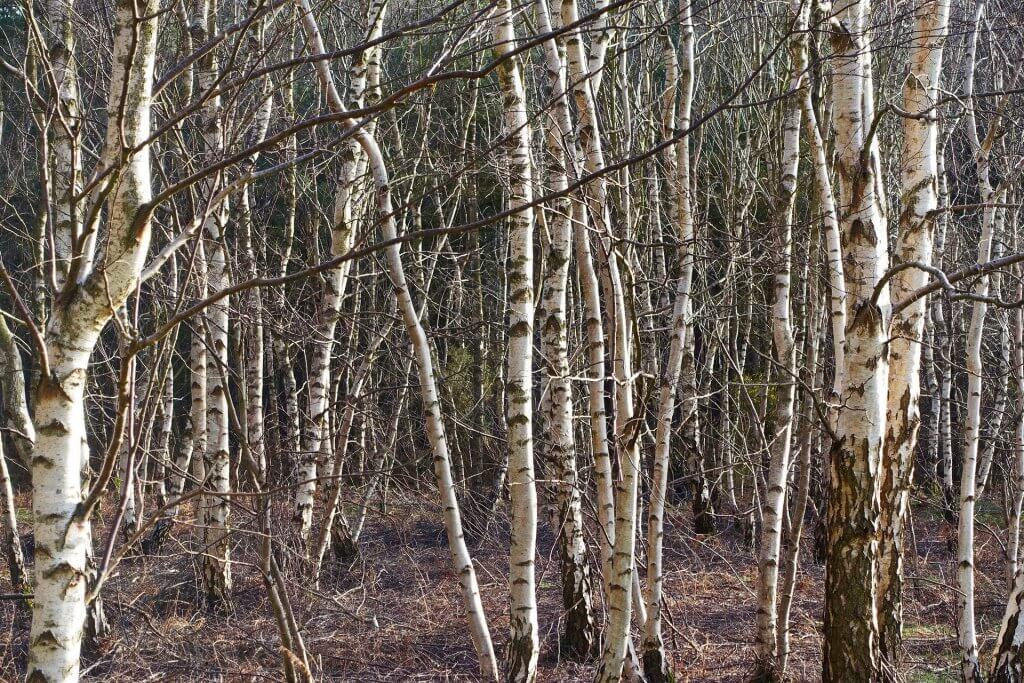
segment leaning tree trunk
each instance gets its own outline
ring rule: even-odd
[[[117,315],[121,326],[118,332],[118,351],[123,363],[127,364],[127,384],[129,392],[127,407],[125,434],[118,454],[120,475],[120,493],[123,512],[120,532],[125,542],[132,538],[139,528],[140,523],[136,492],[136,479],[138,468],[136,458],[139,426],[135,417],[143,408],[139,393],[145,382],[145,372],[139,374],[137,354],[126,354],[135,321],[130,319],[127,306],[121,308]]]
[[[386,251],[389,273],[412,345],[418,367],[422,402],[426,415],[428,437],[434,456],[434,469],[444,511],[445,526],[456,574],[460,582],[464,604],[470,625],[470,633],[478,656],[482,679],[498,680],[498,669],[477,582],[475,570],[464,539],[460,512],[451,471],[451,464],[436,386],[433,362],[427,338],[407,284],[397,239],[397,229],[391,197],[389,177],[382,153],[374,137],[366,131],[359,121],[353,121],[348,130],[358,142],[368,161],[384,240],[391,242]],[[308,38],[311,54],[324,54],[326,50],[318,25],[307,0],[297,0],[300,18]],[[315,63],[318,77],[333,112],[344,115],[345,108],[336,88],[328,61],[320,60]]]
[[[25,590],[28,585],[28,575],[26,569],[18,527],[17,512],[3,446],[2,439],[0,439],[0,517],[0,536],[0,544],[7,561],[11,585],[14,590],[19,592]]]
[[[29,462],[32,444],[35,438],[34,427],[28,415],[25,381],[22,360],[14,337],[6,323],[6,318],[0,314],[0,395],[7,418],[7,424],[11,429],[12,439],[27,456],[22,462]],[[12,587],[19,592],[29,584],[21,543],[16,513],[15,502],[1,436],[0,437],[0,514],[3,518],[0,522],[3,550],[7,560]]]
[[[31,455],[36,436],[34,424],[30,413],[24,366],[15,337],[8,326],[5,317],[0,316],[0,395],[7,431],[16,456],[23,466],[31,468]]]
[[[826,258],[828,268],[830,327],[832,338],[833,380],[829,398],[837,406],[845,381],[846,317],[846,289],[842,258],[841,236],[827,152],[812,99],[812,88],[804,87],[801,101],[805,129],[814,172],[816,196],[824,227]],[[834,410],[831,417],[834,424]]]

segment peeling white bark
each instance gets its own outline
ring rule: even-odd
[[[888,382],[887,336],[890,307],[888,287],[878,285],[888,268],[887,227],[882,195],[878,195],[878,165],[870,132],[875,115],[871,85],[870,1],[858,0],[839,7],[831,36],[833,51],[833,123],[836,133],[839,223],[842,239],[847,315],[844,385],[840,397],[835,441],[830,458],[829,489],[827,518],[828,536],[825,589],[824,646],[823,678],[826,682],[869,679],[880,674],[875,586],[879,500],[879,472]]]

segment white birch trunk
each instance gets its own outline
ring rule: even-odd
[[[86,590],[91,541],[90,521],[78,509],[83,500],[82,474],[87,456],[84,405],[84,393],[89,357],[103,327],[136,286],[150,240],[149,217],[137,215],[150,197],[150,146],[140,144],[149,137],[158,3],[154,0],[140,8],[125,0],[116,5],[112,76],[109,88],[107,146],[120,149],[123,142],[132,150],[110,193],[108,224],[109,242],[101,268],[84,280],[75,297],[54,310],[45,333],[50,373],[41,375],[36,397],[35,419],[38,430],[32,465],[35,554],[35,583],[27,678],[36,683],[79,680],[79,658],[86,617]],[[138,10],[147,19],[137,20]]]
[[[671,162],[676,175],[669,185],[673,190],[672,215],[679,242],[679,271],[671,320],[669,353],[660,382],[647,536],[648,547],[646,612],[642,657],[645,674],[652,683],[659,683],[672,680],[674,675],[666,652],[662,635],[664,514],[667,491],[673,416],[675,412],[680,373],[690,325],[690,303],[694,266],[694,224],[690,189],[691,185],[689,139],[685,138],[676,144]],[[680,18],[683,60],[680,79],[669,86],[681,92],[678,113],[681,128],[689,126],[693,95],[693,28],[688,5]],[[671,71],[679,69],[673,51],[670,59]],[[668,103],[675,111],[675,103],[669,99]],[[665,36],[670,50],[672,42]],[[669,119],[674,126],[675,115]]]
[[[964,443],[960,489],[957,562],[958,598],[958,638],[961,651],[961,674],[965,683],[982,681],[975,621],[975,594],[974,545],[977,461],[980,435],[983,374],[981,350],[987,307],[987,303],[979,298],[988,296],[990,278],[984,273],[974,283],[972,294],[977,298],[973,301],[966,341],[967,396],[963,432]],[[991,127],[983,142],[979,137],[973,97],[978,40],[986,2],[980,1],[977,6],[966,58],[967,64],[964,93],[967,110],[966,123],[968,137],[975,156],[979,195],[983,204],[981,232],[978,249],[978,263],[989,261],[997,225],[997,208],[993,206],[998,194],[990,181]]]
[[[976,488],[976,500],[980,501],[984,494],[997,448],[1001,441],[1001,429],[1008,402],[1008,390],[1010,371],[1011,346],[1007,312],[1004,308],[998,306],[994,312],[995,323],[999,330],[998,361],[990,371],[998,377],[993,405],[991,406],[988,433],[979,455]],[[992,298],[1002,299],[1002,272],[996,271],[991,274],[990,293]],[[993,230],[996,236],[1005,236],[1006,212],[1001,210],[996,213],[996,225]],[[1003,255],[1003,243],[1006,237],[999,237],[993,241],[991,260],[1000,259]]]
[[[776,363],[781,369],[781,384],[777,390],[769,464],[763,501],[758,580],[758,608],[755,676],[762,680],[782,680],[784,673],[779,667],[778,655],[777,610],[780,552],[789,478],[796,384],[796,350],[791,311],[792,238],[797,176],[799,166],[801,114],[800,90],[807,65],[807,38],[805,30],[809,6],[801,0],[791,0],[789,13],[793,34],[790,40],[790,75],[788,88],[791,93],[784,104],[782,155],[774,221],[773,257],[778,263],[774,278],[774,297],[772,311],[772,330]]]
[[[264,408],[264,371],[265,363],[263,294],[259,288],[254,288],[243,293],[240,314],[244,319],[243,331],[245,394],[245,438],[252,457],[259,469],[260,478],[265,479],[267,472]],[[241,244],[244,254],[245,272],[247,279],[256,279],[259,269],[254,242],[254,229],[252,211],[252,185],[245,185],[239,197],[239,222],[241,230]],[[264,92],[264,98],[257,111],[247,146],[254,146],[265,139],[272,113],[273,101],[269,81],[260,85]],[[259,154],[254,154],[243,166],[243,172],[252,173],[255,169]],[[254,49],[258,50],[262,41],[256,37]]]
[[[83,269],[81,245],[78,241],[81,236],[82,222],[78,196],[81,192],[81,173],[82,165],[79,130],[81,126],[77,77],[76,44],[72,21],[75,11],[72,0],[49,0],[46,5],[48,25],[48,57],[52,75],[57,117],[50,129],[52,158],[51,190],[54,194],[52,201],[53,250],[52,281],[58,291],[63,288],[69,275],[77,279]]]
[[[208,307],[204,325],[208,346],[206,354],[206,401],[207,439],[206,448],[200,452],[204,462],[204,486],[210,493],[202,497],[200,523],[204,532],[204,551],[202,557],[202,587],[208,609],[222,612],[230,609],[231,578],[229,524],[230,500],[225,496],[231,489],[229,406],[229,381],[228,340],[230,300],[225,296]],[[226,289],[230,284],[225,232],[229,213],[228,202],[226,198],[212,209],[203,222],[201,239],[206,241],[208,287],[214,292]],[[205,102],[199,116],[206,158],[212,163],[220,158],[225,148],[222,101],[219,95],[212,95]],[[202,0],[193,19],[193,38],[202,35],[204,40],[217,34],[218,0]],[[199,61],[198,82],[201,92],[214,89],[219,73],[219,62],[215,51],[210,51]],[[216,178],[204,182],[203,189],[211,198],[221,185]]]
[[[1011,592],[1018,570],[1020,547],[1021,517],[1024,506],[1024,410],[1020,410],[1024,402],[1024,315],[1019,311],[1012,313],[1013,335],[1013,364],[1012,371],[1016,384],[1019,416],[1017,418],[1012,464],[1012,479],[1009,485],[1010,494],[1005,563],[1005,578],[1007,589]],[[1018,285],[1018,297],[1024,294],[1024,287]]]
[[[901,311],[891,321],[889,351],[890,366],[885,435],[881,463],[880,532],[877,598],[879,621],[879,645],[885,676],[898,678],[901,651],[904,529],[909,508],[909,494],[913,476],[913,463],[920,421],[921,342],[924,331],[926,303],[923,297]],[[903,142],[901,160],[902,209],[895,264],[917,262],[930,266],[933,252],[933,212],[938,202],[938,121],[930,112],[937,99],[944,43],[950,9],[950,0],[918,0],[914,8],[915,19],[910,50],[910,72],[904,82],[903,108],[912,113],[926,112],[925,117],[903,117]],[[929,274],[920,268],[911,267],[896,273],[890,281],[891,297],[897,306],[907,296],[928,282]]]
[[[567,196],[553,203],[548,222],[550,234],[540,305],[537,314],[541,325],[543,359],[548,380],[544,429],[554,473],[557,477],[557,520],[560,542],[562,591],[565,625],[561,644],[573,656],[586,659],[597,646],[597,635],[593,615],[592,583],[583,534],[583,520],[575,451],[572,396],[566,327],[567,288],[572,246],[572,199]],[[549,38],[544,46],[552,112],[546,130],[552,192],[564,192],[568,186],[568,167],[575,162],[576,148],[573,140],[564,62],[564,47]],[[538,0],[535,4],[539,31],[546,34],[553,29],[547,0]]]
[[[1006,552],[1006,578],[1010,591],[995,646],[990,683],[1014,683],[1024,680],[1024,620],[1021,615],[1024,604],[1024,572],[1018,571],[1018,559],[1022,504],[1024,504],[1024,413],[1017,420],[1013,465],[1013,480],[1009,488],[1012,496]],[[1014,374],[1017,386],[1018,407],[1024,396],[1024,313],[1019,310],[1014,312]],[[1018,286],[1018,294],[1024,294],[1024,287]]]
[[[838,24],[832,32],[834,120],[840,192],[839,210],[847,300],[847,318],[844,385],[840,398],[836,431],[838,436],[831,453],[827,522],[828,546],[826,567],[823,680],[830,682],[879,676],[878,625],[875,601],[880,450],[884,432],[888,374],[886,347],[890,307],[887,287],[877,285],[888,268],[887,231],[881,196],[877,195],[877,167],[868,134],[875,117],[870,93],[871,59],[868,0],[857,0],[838,9]]]
[[[175,474],[172,479],[171,494],[176,497],[181,495],[190,471],[197,475],[193,478],[201,484],[205,479],[205,465],[203,461],[208,441],[207,422],[207,354],[205,320],[205,312],[200,312],[191,320],[191,331],[189,360],[190,382],[190,406],[181,443],[177,452],[175,464]],[[202,239],[197,239],[193,259],[195,295],[197,299],[206,298],[208,291],[205,249]],[[177,506],[168,513],[172,518],[176,516]],[[200,525],[204,524],[202,517],[199,518]]]
[[[836,407],[845,383],[846,315],[846,287],[843,266],[840,229],[826,148],[812,100],[811,87],[805,87],[802,93],[802,113],[814,172],[816,196],[824,227],[829,283],[830,316],[834,372],[830,399]],[[835,408],[832,409],[832,421],[835,422]]]
[[[229,523],[230,501],[225,495],[231,491],[229,401],[228,379],[230,374],[228,355],[229,297],[225,297],[209,307],[206,325],[210,345],[206,355],[207,403],[207,445],[203,453],[205,469],[205,486],[211,493],[203,497],[202,501],[205,542],[203,557],[203,584],[208,608],[217,611],[229,610],[231,586]],[[209,282],[212,291],[221,291],[229,286],[224,228],[221,215],[207,222],[207,234],[210,239]]]
[[[510,639],[507,655],[506,681],[535,681],[539,649],[535,576],[537,501],[533,462],[532,422],[533,276],[533,241],[532,176],[530,155],[531,133],[519,60],[513,55],[498,70],[504,105],[505,132],[508,136],[506,161],[509,178],[509,207],[513,210],[521,209],[510,218],[508,244],[509,329],[506,380],[511,524],[509,590],[510,606]],[[507,57],[516,45],[511,1],[505,0],[497,6],[493,31],[497,57]]]
[[[620,480],[615,483],[614,508],[614,539],[609,539],[613,559],[604,574],[609,616],[601,665],[597,674],[597,680],[618,680],[629,645],[635,565],[636,498],[639,469],[639,421],[634,419],[633,392],[629,326],[617,255],[613,244],[609,221],[608,191],[605,177],[600,174],[584,192],[588,200],[589,215],[602,246],[603,286],[609,298],[608,315],[614,325],[613,364],[615,383],[615,417],[616,447],[620,468]],[[600,47],[588,64],[583,52],[582,34],[574,30],[567,38],[567,53],[570,76],[580,118],[579,134],[586,172],[594,173],[605,166],[594,95],[599,82],[594,80],[595,72],[601,71]],[[575,0],[563,0],[561,10],[563,25],[571,25],[579,19]],[[595,464],[599,492],[607,493],[609,484],[601,481],[602,468]],[[588,254],[578,249],[581,263]],[[605,40],[603,31],[597,40]],[[605,502],[599,498],[599,507]]]
[[[160,391],[160,404],[157,412],[155,449],[157,454],[157,484],[158,501],[161,506],[167,502],[168,484],[175,476],[171,453],[171,447],[175,409],[175,378],[174,349],[178,334],[176,330],[169,341],[170,351]],[[178,302],[178,294],[177,259],[171,254],[166,291],[169,301]]]
[[[951,411],[952,377],[948,324],[945,315],[944,300],[938,299],[932,305],[933,322],[935,327],[936,371],[939,381],[938,449],[941,467],[941,486],[945,516],[951,519],[954,492]],[[947,228],[947,221],[941,216],[935,240],[935,251],[939,256],[944,252]],[[940,197],[945,198],[946,194],[944,190],[946,183],[942,155],[939,154],[939,179]],[[941,256],[937,266],[942,267]]]
[[[588,209],[584,198],[573,201],[574,247],[583,302],[586,336],[588,375],[588,408],[596,492],[597,515],[601,532],[599,536],[604,592],[608,596],[615,533],[612,471],[604,388],[605,382],[606,348],[600,297],[600,286],[594,265],[587,220]],[[573,31],[566,36],[568,74],[578,107],[592,113],[593,103],[585,75],[582,38],[578,31]],[[570,25],[579,19],[574,0],[562,0],[561,13],[562,25]],[[593,147],[591,133],[584,147],[586,171],[597,168],[588,147]]]
[[[28,585],[28,574],[26,568],[18,525],[17,512],[2,440],[0,438],[0,518],[0,533],[2,537],[0,542],[7,561],[11,586],[16,591],[24,591]]]
[[[5,317],[0,316],[0,397],[3,401],[3,410],[6,421],[5,426],[14,445],[17,457],[25,467],[31,468],[31,453],[36,438],[35,427],[30,414],[24,367],[21,355],[15,338],[7,324]]]
[[[820,434],[815,413],[814,399],[807,397],[805,401],[801,432],[797,440],[799,444],[799,472],[795,477],[793,503],[788,506],[789,522],[786,537],[783,542],[781,565],[781,579],[777,633],[778,651],[776,669],[784,681],[791,652],[791,610],[796,587],[803,528],[810,491],[810,482],[815,466],[812,462],[812,456],[817,454]],[[807,283],[806,316],[804,323],[805,335],[804,339],[805,359],[803,364],[805,381],[808,386],[821,386],[822,367],[818,363],[820,340],[825,338],[825,317],[819,315],[817,307],[818,295],[816,286],[812,281]],[[809,263],[804,270],[805,280],[810,271]]]

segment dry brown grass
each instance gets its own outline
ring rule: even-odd
[[[319,681],[475,681],[475,657],[467,635],[439,514],[432,501],[408,496],[391,504],[385,515],[371,514],[358,563],[351,568],[329,566],[318,589],[312,589],[301,562],[293,559],[287,567],[293,601]],[[239,536],[234,549],[235,611],[226,617],[204,615],[194,586],[196,566],[185,544],[192,531],[180,524],[161,557],[127,559],[107,584],[104,597],[112,631],[87,658],[85,679],[100,681],[280,681],[279,640],[255,562],[253,537]],[[696,538],[689,532],[689,513],[684,506],[669,513],[666,556],[669,623],[666,636],[681,681],[745,681],[751,666],[754,618],[755,561],[730,529],[715,537]],[[955,625],[949,528],[929,505],[918,505],[914,528],[918,552],[908,560],[907,640],[910,681],[954,680]],[[558,649],[560,602],[557,559],[549,529],[541,527],[538,571],[542,652],[540,660],[540,681],[590,681],[594,665],[565,661]],[[812,682],[819,677],[822,568],[810,559],[810,545],[805,546],[793,616],[793,679]],[[505,538],[500,523],[474,551],[486,609],[500,654],[507,627]],[[991,646],[1005,599],[1001,576],[1001,549],[991,535],[979,530],[979,632],[985,635],[983,647]],[[24,604],[0,601],[0,679],[15,680],[24,666],[28,619]],[[245,522],[245,514],[236,509],[235,522]],[[277,518],[289,519],[284,505]]]

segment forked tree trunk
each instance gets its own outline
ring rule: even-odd
[[[632,329],[627,311],[619,268],[618,246],[612,238],[606,177],[599,174],[583,192],[592,226],[600,240],[603,273],[602,285],[606,291],[608,317],[614,326],[612,363],[615,389],[614,393],[616,448],[620,474],[613,500],[609,490],[611,468],[596,460],[604,455],[595,453],[595,476],[598,488],[598,507],[614,513],[614,523],[604,518],[610,561],[604,564],[604,578],[609,616],[602,659],[597,676],[598,680],[618,680],[629,648],[635,566],[636,498],[639,469],[639,438],[642,424],[634,415],[632,359],[630,350]],[[574,30],[566,38],[569,73],[580,118],[579,135],[585,170],[592,174],[605,166],[595,95],[600,79],[595,77],[603,67],[603,47],[599,44],[592,50],[589,63],[584,55],[581,31]],[[585,295],[591,299],[586,312],[589,327],[600,318],[600,310],[593,309],[597,293],[596,275],[591,281],[589,249],[579,243],[589,236],[585,232],[577,237],[577,253],[583,272]],[[572,25],[579,20],[576,0],[563,0],[561,10],[563,25]],[[597,39],[600,44],[611,38],[608,29],[601,29]]]
[[[605,394],[606,343],[602,313],[600,285],[595,267],[588,229],[588,206],[584,191],[574,197],[572,209],[574,248],[583,303],[584,326],[586,333],[588,384],[588,406],[596,495],[597,516],[600,528],[599,538],[603,588],[607,599],[611,574],[611,562],[615,540],[615,519],[611,456]],[[585,170],[589,172],[603,166],[599,142],[595,137],[593,125],[587,123],[595,117],[593,98],[585,60],[581,32],[577,30],[566,35],[566,60],[568,67],[568,83],[572,84],[573,94],[583,122],[579,134]],[[575,0],[562,0],[560,13],[562,26],[572,25],[579,19]]]
[[[794,481],[792,503],[789,507],[789,522],[786,536],[783,541],[781,557],[777,636],[778,649],[776,670],[780,679],[785,680],[791,649],[791,610],[796,589],[802,535],[810,492],[810,483],[814,467],[813,462],[820,440],[820,433],[815,412],[815,397],[806,396],[801,431],[797,441],[799,452],[799,469]],[[818,291],[813,281],[808,281],[806,288],[806,302],[803,375],[806,386],[821,386],[823,371],[818,363],[820,340],[825,338],[825,318],[818,313]],[[804,272],[805,277],[811,272],[809,263]],[[815,240],[811,240],[811,249],[816,248]]]
[[[377,334],[346,390],[349,401],[341,418],[340,425],[337,430],[340,447],[334,456],[330,472],[330,479],[322,525],[310,557],[313,566],[312,575],[315,581],[319,581],[321,566],[328,545],[333,544],[336,557],[344,563],[349,563],[359,555],[353,534],[344,532],[348,524],[340,507],[343,484],[341,477],[344,464],[347,458],[346,448],[356,415],[356,400],[363,395],[363,388],[370,375],[378,348],[392,327],[389,320]],[[341,527],[340,534],[334,532],[337,527]]]
[[[34,530],[36,547],[35,582],[27,678],[34,683],[53,683],[78,680],[80,651],[86,623],[91,547],[90,511],[82,507],[84,495],[82,473],[87,464],[84,399],[89,357],[103,327],[136,286],[150,239],[149,213],[139,214],[151,196],[148,140],[155,56],[158,3],[154,0],[139,8],[132,2],[118,2],[116,8],[105,158],[118,158],[123,143],[132,151],[111,189],[107,227],[111,242],[124,248],[107,250],[102,264],[81,283],[75,296],[54,307],[45,334],[49,371],[41,374],[36,394],[35,421],[39,429],[32,464]]]

